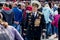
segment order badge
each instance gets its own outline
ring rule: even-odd
[[[34,24],[35,26],[39,26],[40,24],[40,19],[36,19]]]
[[[40,25],[41,20],[41,16],[38,16],[37,20],[36,18],[35,21],[34,26],[37,27],[41,26]]]

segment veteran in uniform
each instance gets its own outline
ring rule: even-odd
[[[32,2],[32,12],[31,13],[27,13],[26,22],[27,32],[27,36],[28,40],[42,40],[40,39],[41,35],[41,32],[44,28],[45,30],[46,25],[45,21],[44,16],[41,12],[38,11],[38,9],[40,5],[38,3],[40,2],[36,1],[38,2],[34,1],[36,2]]]

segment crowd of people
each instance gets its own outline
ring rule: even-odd
[[[60,19],[60,4],[55,4],[57,3],[53,4],[49,2],[44,2],[44,5],[38,1],[34,1],[30,2],[25,2],[27,3],[23,2],[20,2],[8,3],[7,2],[3,4],[0,14],[0,30],[3,30],[1,28],[5,29],[2,31],[6,30],[4,31],[7,31],[7,35],[5,32],[6,36],[8,35],[7,40],[41,40],[41,35],[45,35],[43,34],[45,33],[47,39],[50,38],[58,38],[58,23],[60,22],[59,17]],[[2,36],[1,38],[3,39]],[[44,36],[43,37],[44,39]]]

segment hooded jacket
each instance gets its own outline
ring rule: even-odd
[[[3,16],[3,20],[7,22],[8,22],[9,25],[12,25],[13,23],[14,18],[14,14],[10,8],[6,7],[4,8],[3,8],[2,12],[1,12]]]

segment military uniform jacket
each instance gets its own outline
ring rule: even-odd
[[[39,36],[41,33],[42,29],[45,29],[46,27],[46,23],[44,17],[44,16],[41,12],[37,12],[36,16],[34,17],[35,16],[31,13],[27,13],[26,22],[27,31],[27,35],[32,36],[30,35],[34,36]],[[37,34],[38,35],[36,35],[36,34]]]

